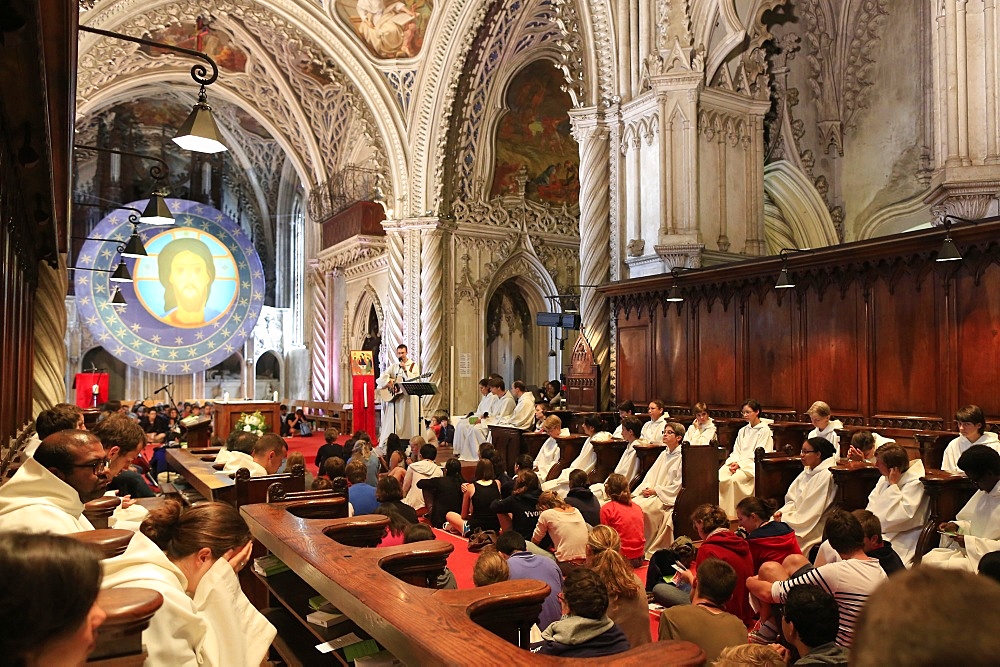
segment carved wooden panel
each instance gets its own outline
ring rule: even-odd
[[[778,409],[795,409],[799,374],[796,365],[795,347],[799,339],[795,326],[797,318],[793,316],[793,308],[796,300],[792,296],[772,289],[766,293],[762,301],[756,293],[749,296],[746,307],[747,333],[746,357],[748,376],[748,395],[757,399],[767,410]]]
[[[666,308],[658,312],[655,333],[656,338],[653,359],[653,383],[661,392],[656,396],[650,394],[650,398],[660,398],[670,405],[690,406],[694,401],[691,395],[688,374],[690,347],[688,340],[688,332],[689,312],[687,307],[682,307],[679,312],[675,304],[668,304]]]
[[[726,310],[718,303],[710,311],[702,304],[698,314],[696,338],[697,342],[696,352],[690,356],[695,364],[697,378],[695,394],[698,400],[705,402],[710,407],[731,406],[743,400],[741,385],[742,378],[737,369],[737,309],[732,306]],[[618,381],[622,381],[621,372]]]
[[[631,319],[620,323],[618,333],[618,352],[617,356],[618,372],[617,394],[619,402],[626,399],[631,399],[638,405],[652,396],[654,392],[651,386],[651,334],[648,318],[640,318],[633,315]]]
[[[928,275],[921,280],[911,279],[899,280],[891,291],[889,281],[880,280],[873,284],[871,301],[875,334],[872,343],[874,373],[872,415],[895,415],[929,417],[937,416],[937,399],[935,384],[946,381],[939,363],[939,350],[945,342],[941,337],[939,314],[943,309],[936,300],[935,277]]]
[[[991,264],[984,271],[977,286],[972,276],[963,271],[954,283],[954,295],[957,325],[957,336],[954,362],[956,370],[957,399],[953,409],[969,404],[979,405],[987,415],[1000,415],[1000,392],[989,390],[996,385],[997,371],[1000,366],[1000,298],[995,297],[1000,294],[1000,267]],[[946,418],[951,419],[954,414],[945,414]],[[994,298],[985,297],[992,294]]]
[[[805,295],[804,305],[807,316],[803,320],[804,338],[802,352],[805,394],[808,403],[819,399],[837,407],[837,417],[847,414],[864,415],[865,397],[862,390],[866,384],[867,340],[863,304],[858,285],[852,282],[843,298],[838,290],[828,289],[821,300],[817,293],[811,291]],[[804,411],[809,406],[803,403],[799,410]]]

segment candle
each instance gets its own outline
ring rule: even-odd
[[[230,395],[228,391],[225,391],[223,395],[223,402],[228,402],[230,397]]]
[[[363,383],[364,407],[366,410],[368,407],[368,402],[367,383]]]
[[[95,384],[92,385],[92,392],[95,396],[99,394],[100,389],[99,385],[95,383]]]
[[[278,402],[278,392],[276,389],[273,393],[273,400],[274,402]]]

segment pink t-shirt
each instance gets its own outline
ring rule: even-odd
[[[600,519],[602,524],[613,527],[620,535],[622,555],[627,559],[633,559],[643,556],[645,549],[643,514],[642,509],[636,504],[625,505],[617,501],[613,500],[603,505],[600,511]]]

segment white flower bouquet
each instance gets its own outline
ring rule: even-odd
[[[234,426],[234,431],[243,431],[252,433],[261,436],[269,430],[268,426],[260,410],[253,413],[242,413]]]

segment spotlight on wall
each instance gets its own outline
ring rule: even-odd
[[[774,289],[786,289],[796,287],[796,283],[790,278],[787,267],[789,253],[811,253],[814,251],[809,248],[782,248],[779,253],[781,260],[781,268]]]

